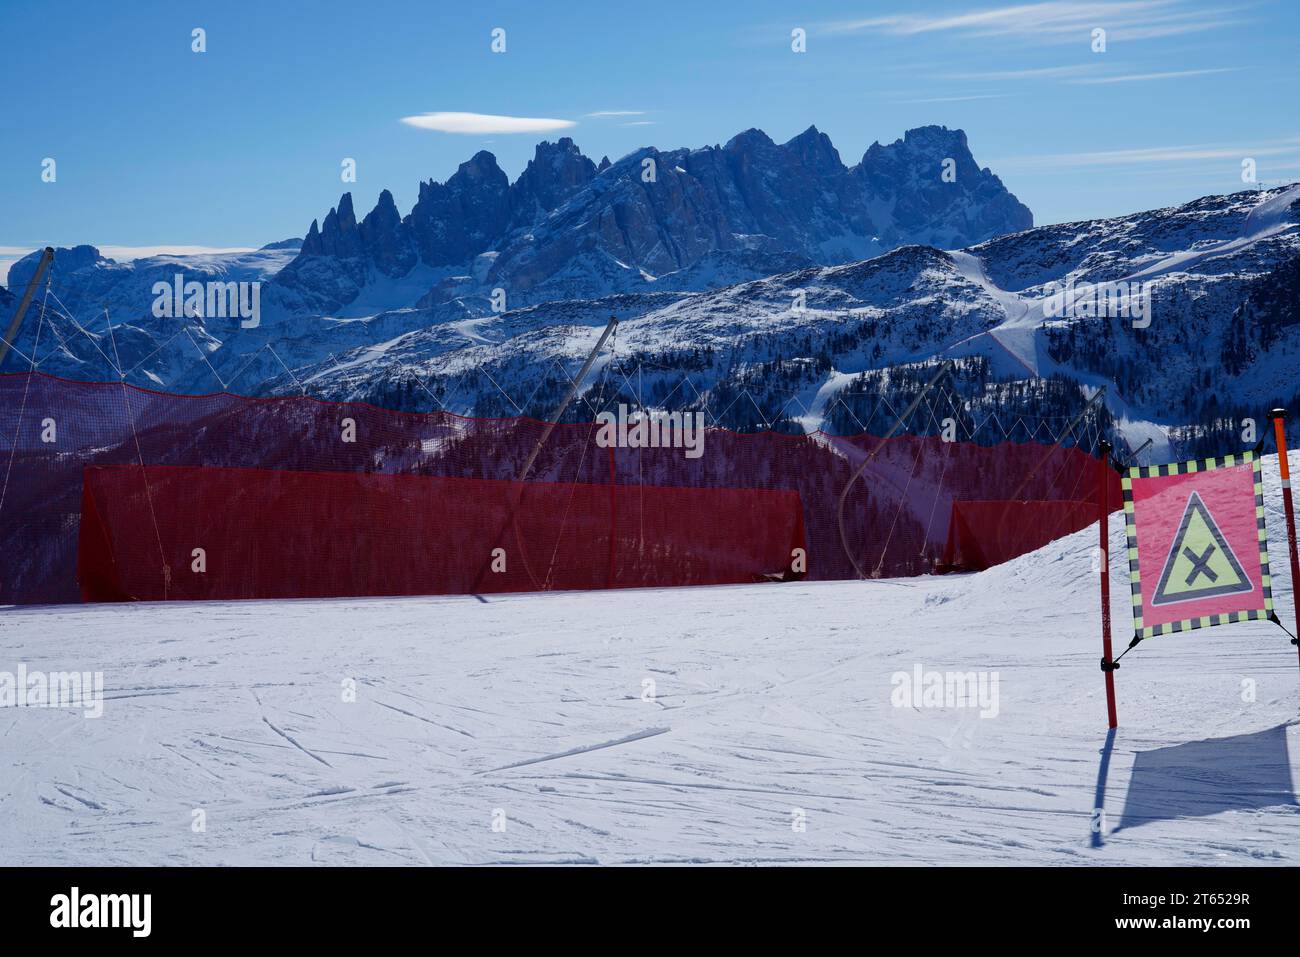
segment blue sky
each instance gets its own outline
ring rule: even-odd
[[[1091,3],[766,2],[543,2],[454,4],[397,0],[75,3],[27,4],[2,0],[4,120],[0,127],[0,257],[43,244],[255,246],[297,235],[351,189],[360,215],[386,186],[406,214],[422,179],[444,179],[478,149],[490,149],[513,179],[541,139],[569,135],[593,158],[620,156],[645,143],[665,148],[720,143],[755,125],[781,142],[813,124],[826,131],[850,166],[874,140],[893,141],[908,128],[933,123],[966,129],[977,163],[991,167],[1043,223],[1119,214],[1241,188],[1241,160],[1253,156],[1264,182],[1300,180],[1299,5],[1283,0],[1238,3],[1149,0]],[[404,123],[402,119],[438,111],[572,122],[550,132],[454,133]],[[342,184],[339,165],[346,156],[357,160],[357,183]],[[191,30],[206,29],[207,53],[191,52]],[[791,29],[807,31],[807,53],[791,51]],[[57,182],[40,181],[45,157],[57,160]],[[506,53],[491,52],[492,29],[505,29]],[[1091,51],[1094,27],[1106,29],[1106,51]]]

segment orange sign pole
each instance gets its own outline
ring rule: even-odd
[[[1285,409],[1277,408],[1270,411],[1269,416],[1273,423],[1280,470],[1289,549],[1292,590],[1292,603],[1295,610],[1296,635],[1300,637],[1300,604],[1296,598],[1296,588],[1300,580],[1300,559],[1298,559],[1292,492],[1291,488],[1287,448],[1284,425],[1287,414]],[[1297,652],[1300,657],[1300,643],[1293,638],[1293,643],[1297,643]]]

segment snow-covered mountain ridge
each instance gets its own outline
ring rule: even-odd
[[[83,324],[79,331],[55,316],[37,354],[41,369],[77,378],[116,378],[104,359],[114,344],[130,381],[174,391],[306,392],[397,407],[491,415],[548,414],[611,314],[622,321],[612,347],[584,386],[591,400],[701,407],[727,427],[848,430],[888,427],[855,392],[910,389],[919,371],[942,356],[958,359],[958,387],[967,402],[1027,415],[1073,414],[1098,385],[1107,385],[1106,405],[1119,437],[1136,446],[1150,436],[1154,456],[1219,444],[1239,444],[1240,419],[1279,403],[1300,407],[1292,371],[1300,345],[1296,293],[1300,288],[1300,186],[1205,197],[1183,205],[1113,218],[1019,230],[958,249],[906,244],[865,260],[788,269],[708,289],[726,273],[716,256],[734,257],[737,250],[714,250],[695,262],[682,289],[661,279],[584,298],[554,298],[493,312],[481,296],[506,252],[478,259],[477,274],[457,277],[445,260],[463,252],[470,230],[445,246],[415,252],[407,274],[381,277],[372,263],[351,304],[335,312],[303,315],[295,288],[308,262],[345,288],[351,282],[339,251],[387,248],[376,230],[396,214],[372,213],[353,232],[340,212],[309,234],[302,251],[269,249],[236,257],[111,263],[86,246],[56,254],[54,293]],[[228,321],[157,319],[126,304],[178,268],[199,276],[262,279],[263,321],[253,330]],[[561,202],[529,235],[574,235],[577,199],[619,164],[600,164],[590,181],[577,153],[562,142],[552,159],[569,173],[526,175],[507,189],[506,216],[529,218],[546,203]],[[1053,291],[1096,283],[1132,286],[1146,296],[1149,322],[1050,310]],[[820,133],[773,148],[817,165]],[[36,325],[29,320],[6,368],[25,367]],[[98,296],[108,299],[116,340],[94,308]],[[424,201],[451,204],[446,187],[425,187]],[[748,269],[768,270],[767,252],[749,249]],[[14,290],[35,266],[31,257],[14,266]],[[533,287],[558,295],[550,272]],[[574,405],[571,415],[590,416],[591,405]],[[739,149],[733,142],[709,155]]]
[[[1204,198],[1182,206],[1111,219],[1034,228],[952,252],[911,245],[862,262],[804,269],[650,304],[635,299],[571,302],[513,311],[475,327],[480,340],[449,349],[443,327],[409,333],[360,358],[352,354],[298,373],[313,391],[400,401],[412,373],[442,398],[476,395],[473,410],[495,414],[510,412],[500,393],[538,380],[556,357],[572,366],[589,350],[608,314],[621,317],[616,355],[641,372],[638,384],[615,382],[622,399],[655,404],[658,395],[690,375],[694,388],[728,398],[743,387],[757,400],[727,424],[740,428],[832,426],[832,431],[856,431],[850,419],[828,420],[828,410],[859,375],[878,387],[880,370],[947,357],[961,359],[959,378],[966,399],[984,397],[1015,381],[1055,379],[1073,383],[1076,408],[1098,386],[1107,385],[1106,403],[1120,436],[1136,447],[1150,436],[1156,456],[1203,442],[1233,442],[1243,416],[1258,419],[1271,404],[1296,405],[1295,363],[1300,337],[1295,291],[1300,288],[1300,186]],[[1053,313],[1050,296],[1058,289],[1106,283],[1141,291],[1147,302],[1145,318]],[[496,383],[480,382],[479,369],[489,369]]]

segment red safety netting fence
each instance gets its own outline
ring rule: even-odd
[[[945,567],[956,570],[978,570],[1002,563],[1097,521],[1098,507],[1096,502],[1063,500],[1049,501],[959,501],[953,501],[947,542],[942,563]]]
[[[155,597],[167,574],[166,597],[204,597],[204,591],[178,592],[200,529],[238,550],[243,571],[225,580],[213,596],[284,596],[458,592],[500,546],[511,576],[479,590],[626,587],[802,575],[817,580],[855,577],[846,546],[870,575],[899,576],[943,571],[954,502],[1096,503],[1099,470],[1096,460],[1077,448],[1008,443],[986,446],[925,436],[743,434],[708,428],[698,458],[679,447],[602,447],[595,423],[560,424],[543,441],[525,482],[515,481],[546,433],[546,424],[529,418],[475,419],[444,413],[406,413],[304,397],[177,396],[116,383],[75,382],[37,373],[0,374],[0,466],[0,603],[70,602],[118,589],[136,597]],[[1012,512],[996,523],[998,560],[1039,546],[1042,528]],[[78,582],[78,541],[98,555],[94,582]],[[1071,507],[1058,524],[1062,535],[1095,520],[1095,510]],[[792,528],[795,494],[806,548],[805,569],[788,561],[800,534]],[[842,544],[836,503],[854,471],[869,456],[869,465],[846,495]],[[100,530],[83,530],[83,500],[92,500]],[[428,562],[428,542],[461,557]],[[514,495],[519,502],[510,526],[497,535],[493,522],[505,523]],[[398,482],[406,477],[467,481]],[[417,574],[399,564],[429,564]],[[953,561],[970,569],[984,560]],[[378,529],[403,531],[386,539]]]
[[[805,547],[799,494],[790,491],[640,487],[549,482],[528,482],[365,473],[138,465],[86,469],[77,564],[82,594],[86,601],[293,598],[363,595],[457,594],[616,587],[743,583],[792,575],[792,553]]]

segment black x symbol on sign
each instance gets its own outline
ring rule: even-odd
[[[1212,582],[1217,581],[1218,575],[1208,567],[1208,563],[1215,550],[1216,546],[1212,543],[1207,545],[1203,554],[1198,557],[1192,548],[1186,546],[1183,550],[1183,554],[1194,566],[1185,579],[1185,585],[1191,585],[1198,576],[1203,574]]]

